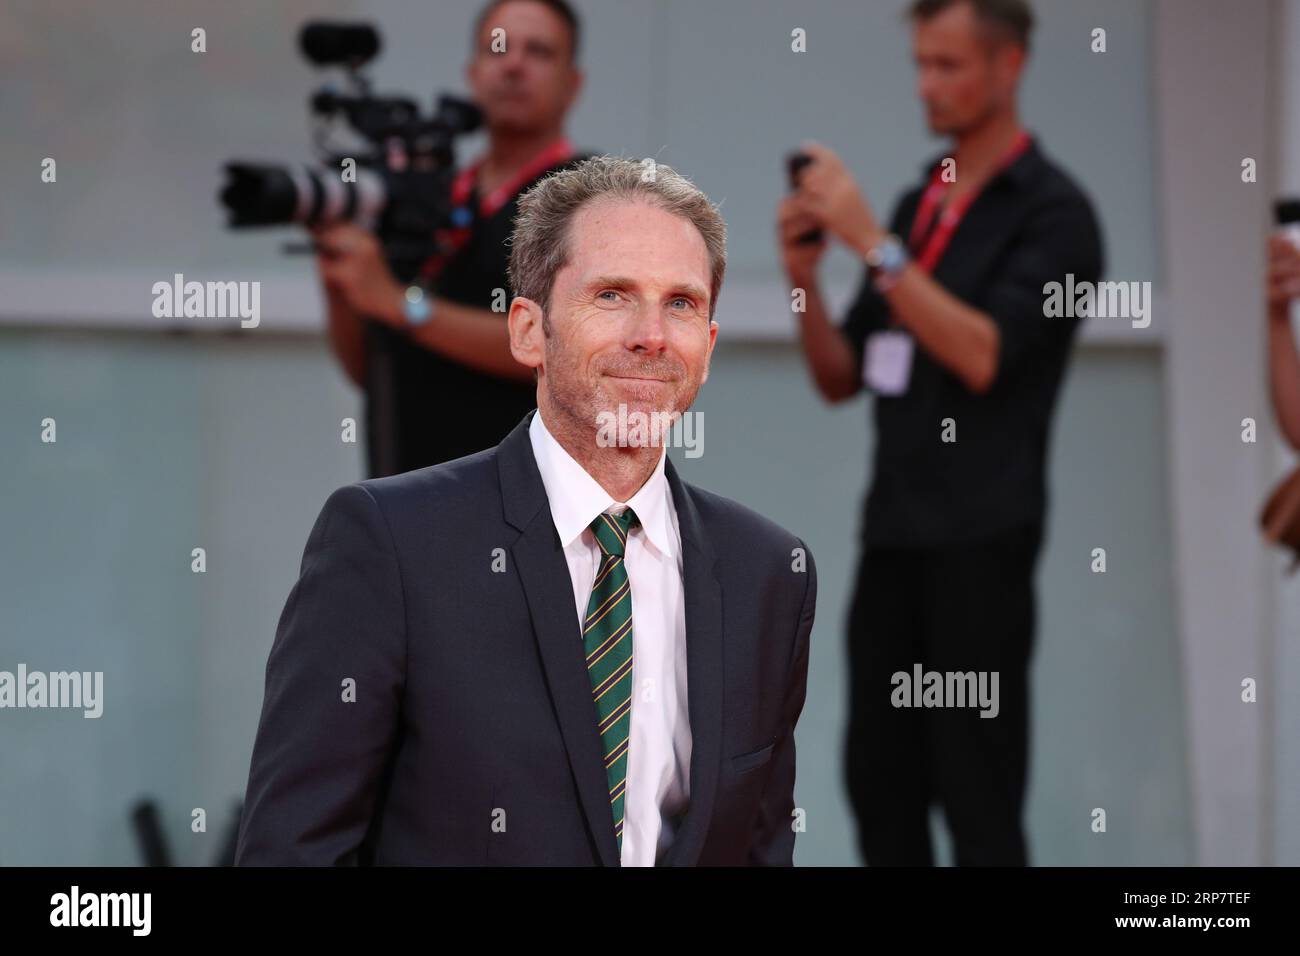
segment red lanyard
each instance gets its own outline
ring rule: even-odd
[[[485,217],[491,216],[509,201],[526,184],[543,171],[573,156],[573,148],[567,138],[562,137],[536,156],[513,176],[479,201],[479,215]],[[456,175],[452,189],[452,201],[454,206],[462,206],[468,201],[475,180],[484,160],[480,159]]]
[[[510,178],[478,201],[477,217],[486,218],[496,213],[529,182],[546,170],[572,157],[575,151],[569,140],[563,136],[538,154]],[[468,242],[471,230],[469,224],[439,230],[436,236],[445,249],[426,260],[420,271],[421,276],[430,279],[437,276],[449,260]],[[451,200],[453,208],[463,213],[467,211],[478,173],[485,160],[481,158],[459,172],[452,183]]]
[[[932,272],[939,261],[964,215],[983,189],[982,185],[949,204],[934,222],[939,206],[950,185],[942,180],[943,164],[939,165],[933,172],[929,183],[923,194],[909,237],[909,243],[917,264],[927,272]],[[1032,138],[1022,129],[1007,153],[989,176],[986,183],[1016,160],[1029,146]],[[926,237],[923,248],[917,249],[922,237]]]

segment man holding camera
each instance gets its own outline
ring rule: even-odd
[[[470,223],[444,235],[451,252],[430,259],[410,286],[398,282],[385,262],[379,242],[371,232],[350,222],[316,229],[319,267],[329,306],[331,344],[349,378],[365,390],[369,476],[381,477],[455,459],[497,444],[535,404],[534,374],[510,355],[505,309],[510,302],[507,243],[520,194],[548,173],[582,159],[564,136],[564,121],[581,88],[583,75],[576,65],[580,22],[567,0],[491,0],[476,19],[473,55],[466,68],[467,82],[483,114],[489,142],[484,157],[460,172],[453,183],[452,203]]]
[[[800,316],[801,342],[818,389],[831,402],[847,400],[865,387],[875,394],[876,443],[872,483],[864,506],[861,558],[849,621],[850,701],[846,774],[863,856],[870,865],[932,865],[928,807],[936,799],[944,810],[958,865],[1026,865],[1028,856],[1021,820],[1027,772],[1030,661],[1036,617],[1033,580],[1046,513],[1045,469],[1051,418],[1079,320],[1044,316],[1044,285],[1073,273],[1076,281],[1096,282],[1103,268],[1099,229],[1089,201],[1073,181],[1044,155],[1019,122],[1016,96],[1034,17],[1024,0],[915,0],[910,9],[920,90],[932,131],[952,138],[950,152],[927,165],[925,181],[901,197],[887,228],[879,223],[841,160],[830,149],[811,143],[795,189],[780,205],[778,229],[790,285],[806,292],[806,309]],[[815,229],[831,234],[864,258],[867,271],[856,301],[838,328],[831,323],[817,283],[816,266],[826,244]],[[924,672],[986,676],[999,695],[996,712],[946,699],[917,706],[913,694],[899,694],[899,674],[910,677],[918,663]]]

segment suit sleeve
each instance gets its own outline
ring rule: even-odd
[[[773,750],[771,775],[762,799],[748,861],[750,865],[771,866],[792,866],[795,837],[793,821],[796,762],[795,727],[802,711],[806,696],[811,634],[815,613],[817,591],[816,568],[812,553],[800,539],[798,543],[807,558],[803,599],[797,623],[784,700],[782,730]]]
[[[307,541],[297,581],[286,600],[266,666],[264,702],[254,747],[236,854],[236,865],[355,865],[370,824],[395,743],[405,671],[405,604],[392,537],[378,504],[365,487],[355,484],[335,490],[324,504]]]

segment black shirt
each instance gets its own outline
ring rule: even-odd
[[[498,444],[535,404],[536,383],[506,379],[473,369],[414,342],[406,333],[377,322],[367,322],[366,403],[368,465],[370,478],[399,473],[459,458]],[[456,303],[491,310],[496,289],[504,289],[506,306],[512,297],[507,272],[510,237],[518,210],[517,197],[550,173],[584,160],[589,154],[577,155],[540,173],[490,216],[479,218],[477,189],[469,205],[475,212],[468,239],[441,271],[432,289],[436,295]],[[506,322],[506,313],[499,312],[500,321]]]
[[[914,343],[911,379],[904,395],[875,397],[876,441],[872,481],[863,507],[862,540],[867,547],[952,547],[1044,519],[1047,503],[1045,472],[1051,419],[1079,318],[1044,317],[1044,284],[1074,275],[1075,282],[1098,282],[1104,266],[1100,230],[1090,202],[1081,189],[1031,142],[1027,150],[991,180],[966,211],[932,276],[953,295],[990,316],[1000,331],[998,368],[992,389],[979,396]],[[868,334],[889,328],[889,305],[864,275],[859,294],[840,327],[857,353],[859,371]],[[926,165],[924,182],[904,195],[895,208],[889,229],[907,242],[920,199],[936,161]],[[943,442],[944,419],[954,421],[955,442]]]

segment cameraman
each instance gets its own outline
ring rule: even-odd
[[[473,53],[465,74],[474,99],[482,111],[489,142],[484,156],[458,174],[453,187],[452,204],[473,214],[469,228],[449,232],[453,253],[431,258],[420,271],[431,292],[422,298],[395,279],[372,232],[350,222],[316,229],[319,268],[329,306],[331,344],[349,378],[365,390],[369,477],[395,474],[458,458],[497,444],[536,403],[532,370],[516,362],[510,354],[505,309],[509,306],[508,247],[518,196],[548,173],[585,157],[574,152],[564,133],[564,121],[581,88],[583,76],[576,64],[580,22],[567,0],[491,0],[476,18]],[[505,51],[493,52],[494,30],[504,30]]]

